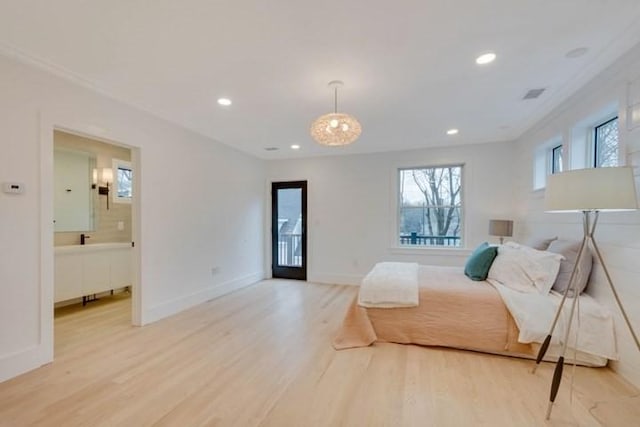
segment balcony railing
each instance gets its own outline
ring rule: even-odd
[[[278,265],[283,266],[287,266],[298,267],[302,266],[301,239],[301,234],[280,234],[278,238]]]
[[[421,235],[414,232],[407,235],[400,235],[399,237],[401,245],[411,245],[434,246],[447,246],[456,247],[460,246],[460,236],[443,236]]]

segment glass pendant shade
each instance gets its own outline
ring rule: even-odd
[[[337,89],[344,84],[340,81],[333,81],[328,84],[334,89],[334,112],[323,115],[316,119],[312,124],[310,129],[310,133],[313,139],[321,145],[332,146],[338,146],[347,145],[353,142],[360,136],[362,129],[360,123],[351,115],[337,112]]]

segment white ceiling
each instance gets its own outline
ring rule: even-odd
[[[221,142],[263,158],[276,158],[399,150],[451,144],[477,143],[515,139],[574,91],[640,41],[640,0],[353,0],[310,2],[299,0],[103,0],[0,0],[0,48],[39,64]],[[311,140],[307,129],[314,118],[332,110],[334,96],[326,84],[335,78],[346,82],[340,93],[339,110],[355,115],[364,127],[361,138],[349,147],[321,147]],[[481,68],[473,62],[478,54],[495,50],[498,60]],[[543,87],[548,90],[537,100],[521,101],[527,90]],[[569,60],[564,54],[577,47],[589,47],[587,55]],[[221,95],[233,99],[232,107],[222,108],[215,102]],[[444,135],[451,126],[461,129],[456,137]],[[298,153],[288,149],[293,143],[303,146]],[[264,147],[279,147],[279,151],[267,152]]]

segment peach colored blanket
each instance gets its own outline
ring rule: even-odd
[[[364,308],[357,305],[357,298],[353,301],[346,314],[341,328],[333,342],[335,349],[342,349],[367,346],[375,342],[387,342],[450,347],[494,353],[521,355],[535,355],[534,350],[529,344],[518,343],[518,328],[496,289],[487,282],[469,280],[458,267],[421,266],[418,271],[419,289],[419,306],[410,308]]]

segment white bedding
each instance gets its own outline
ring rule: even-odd
[[[559,293],[553,292],[547,295],[519,292],[503,285],[496,280],[488,279],[491,284],[497,289],[519,328],[519,341],[523,343],[542,343],[546,337],[562,297]],[[610,312],[589,296],[583,293],[579,298],[579,316],[575,315],[571,328],[568,347],[579,351],[614,360],[618,359],[613,320]],[[559,345],[564,337],[573,300],[569,298],[565,302],[562,312],[552,338],[551,344]]]
[[[418,263],[391,262],[382,262],[376,264],[363,280],[359,290],[358,303],[361,306],[371,308],[388,308],[411,307],[418,306],[419,299],[418,282]]]

